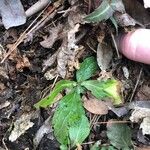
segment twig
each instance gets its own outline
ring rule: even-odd
[[[92,48],[88,42],[86,43],[89,48],[95,53],[97,53],[97,52],[93,47]]]
[[[2,143],[5,148],[5,150],[9,150],[7,146],[6,147],[5,138],[3,138],[2,141]]]
[[[96,122],[92,124],[106,124],[115,123],[113,124],[120,123],[130,123],[132,121],[128,121],[124,120],[126,121],[115,121],[103,122]]]
[[[83,145],[89,145],[95,143],[95,141],[89,141],[91,142],[83,143],[81,144]]]
[[[51,0],[40,0],[37,2],[28,9],[27,9],[25,13],[27,17],[29,17],[33,15],[44,8],[46,6],[50,3],[51,3]]]
[[[31,27],[35,22],[41,15],[44,11],[44,9],[36,18],[29,26],[20,36],[16,42],[12,47],[6,54],[2,60],[1,63],[3,63],[6,59],[18,46],[26,37],[28,35],[35,29],[37,28],[35,27],[37,27],[48,17],[49,17],[50,14],[58,7],[59,7],[61,0],[58,0],[58,1],[54,3],[54,7],[39,21],[36,25],[31,28]]]
[[[13,44],[12,48],[8,51],[2,60],[1,63],[3,63],[8,56],[16,49],[19,44],[23,41],[26,36],[27,32],[30,28],[36,21],[41,15],[43,12],[43,10],[34,20],[28,27],[20,36],[17,41]]]
[[[117,44],[114,37],[113,33],[110,31],[111,36],[115,47],[118,58],[119,60],[120,56]]]
[[[140,72],[138,77],[134,88],[129,101],[131,102],[132,100],[138,85],[142,74],[143,68],[142,69],[141,67]]]

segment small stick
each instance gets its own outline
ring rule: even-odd
[[[124,120],[126,121],[115,121],[103,122],[96,122],[92,124],[106,124],[115,123],[113,124],[122,123],[130,123],[132,121],[128,121]]]
[[[51,3],[51,0],[40,0],[37,2],[28,9],[27,9],[25,13],[27,17],[29,17],[33,15],[44,8],[44,7],[50,3]]]
[[[111,34],[112,39],[115,47],[118,58],[119,60],[120,56],[117,44],[116,43],[114,36],[112,32],[110,32]]]
[[[24,39],[28,34],[29,34],[37,27],[52,13],[57,7],[59,7],[61,0],[57,0],[59,1],[54,3],[54,7],[40,20],[37,24],[30,29],[30,28],[39,17],[43,13],[45,9],[39,14],[36,18],[29,26],[21,35],[14,45],[13,46],[6,54],[0,63],[3,63],[6,59],[17,47]]]
[[[139,75],[137,79],[136,83],[131,96],[129,101],[131,102],[132,100],[138,85],[142,74],[143,68],[141,68],[140,71]]]

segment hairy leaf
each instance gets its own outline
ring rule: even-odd
[[[124,12],[125,10],[124,6],[122,2],[122,0],[103,0],[103,1],[99,7],[93,12],[86,17],[85,18],[86,21],[89,22],[100,22],[100,21],[109,19],[113,14],[115,11]]]
[[[119,82],[115,80],[100,81],[96,80],[88,80],[90,81],[85,81],[80,84],[85,87],[92,92],[92,93],[95,97],[99,99],[101,98],[105,98],[110,97],[108,98],[113,98],[114,100],[112,101],[114,105],[118,105],[122,103],[121,98],[119,94],[120,94],[119,89],[120,91],[119,86]]]
[[[100,146],[101,142],[99,141],[98,141],[95,143],[94,144],[90,149],[91,150],[100,150]]]
[[[78,144],[82,144],[82,143],[89,134],[90,133],[89,122],[86,116],[84,115],[82,115],[80,120],[76,123],[75,124],[75,125],[70,127],[69,132],[70,139],[71,141],[71,145],[74,146]]]
[[[56,138],[60,143],[62,145],[69,145],[73,146],[79,144],[81,144],[85,139],[88,136],[90,128],[89,127],[89,123],[85,115],[84,109],[83,109],[81,101],[80,95],[75,92],[71,93],[70,93],[67,95],[60,101],[59,106],[56,111],[53,118],[52,123],[52,124],[54,128],[54,133],[56,137]]]
[[[107,135],[109,139],[111,144],[115,147],[119,149],[127,149],[125,150],[129,149],[130,146],[132,146],[131,135],[131,131],[129,127],[125,124],[117,123],[119,124],[113,123],[110,122],[112,121],[108,122],[107,129]]]
[[[75,86],[76,86],[76,82],[67,80],[62,80],[58,82],[53,90],[50,94],[50,95],[45,98],[44,98],[33,106],[37,107],[36,108],[42,107],[46,108],[47,106],[52,105],[55,101],[55,97],[60,93],[58,92],[62,92],[60,91],[66,88],[71,88]]]
[[[79,82],[84,81],[88,79],[97,71],[98,67],[96,60],[94,57],[89,57],[87,58],[81,63],[80,68],[76,73],[76,78],[78,83]]]
[[[104,148],[104,146],[99,150],[118,150],[116,149],[112,146],[105,146]]]

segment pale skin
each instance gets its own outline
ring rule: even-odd
[[[129,59],[131,59],[131,60],[147,64],[150,64],[150,29],[138,29],[133,32],[127,34],[123,36],[123,37],[118,44],[120,48],[120,52]]]

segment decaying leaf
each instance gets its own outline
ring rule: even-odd
[[[4,108],[9,106],[10,104],[10,102],[8,101],[3,102],[5,103],[0,104],[0,110]]]
[[[111,144],[115,147],[119,149],[129,149],[130,146],[132,146],[131,135],[131,131],[129,127],[125,124],[117,123],[111,123],[111,119],[107,124],[107,135],[109,139]]]
[[[47,71],[44,75],[44,76],[47,80],[51,80],[55,78],[57,76],[57,72],[56,67],[55,69],[51,69]]]
[[[8,73],[6,69],[4,67],[0,66],[0,78],[3,79],[9,79]]]
[[[140,125],[140,127],[142,130],[143,135],[148,134],[146,135],[150,135],[150,117],[145,117]]]
[[[19,51],[13,51],[9,57],[9,59],[10,59],[14,62],[16,63],[16,69],[20,71],[23,71],[24,68],[29,68],[31,65],[29,60],[27,56],[26,58],[26,56],[24,53],[23,57]],[[11,49],[12,48],[12,44],[8,44],[7,47],[7,48]]]
[[[58,50],[52,55],[48,56],[48,58],[44,61],[42,65],[43,67],[42,71],[44,72],[47,68],[52,66],[56,61],[58,53],[59,53],[59,50]]]
[[[111,102],[107,101],[104,101],[98,100],[95,98],[91,96],[92,97],[88,98],[84,96],[81,98],[83,98],[84,104],[83,104],[86,109],[90,112],[94,114],[103,115],[107,114],[109,109],[108,106],[112,107],[112,106]]]
[[[14,122],[14,126],[13,130],[12,130],[10,135],[9,138],[10,141],[13,142],[23,134],[30,128],[35,124],[29,120],[34,116],[34,115],[33,111],[31,114],[31,112],[29,113],[28,114],[26,113],[22,114],[19,119]]]
[[[135,101],[130,103],[129,103],[128,107],[130,108],[128,109],[134,109],[134,110],[131,115],[130,118],[131,121],[134,122],[140,122],[138,121],[142,120],[142,122],[140,126],[140,127],[142,130],[143,135],[148,134],[150,134],[150,127],[149,129],[150,125],[150,101]],[[143,139],[144,141],[146,140],[144,139]]]
[[[62,30],[63,26],[62,24],[58,24],[57,26],[51,29],[49,37],[44,40],[45,41],[40,42],[41,46],[43,46],[45,48],[51,48],[53,46],[54,42],[63,37],[59,35],[61,34],[59,33],[61,33],[63,29]]]
[[[149,150],[150,148],[150,146],[145,146],[141,147],[136,147],[135,150]]]
[[[123,106],[124,107],[118,107],[118,108],[107,106],[110,108],[108,109],[115,113],[118,117],[121,117],[127,114],[129,110],[127,109],[129,108],[127,108]]]
[[[11,27],[18,26],[24,24],[26,21],[26,17],[23,6],[22,5],[20,0],[1,0],[0,3],[0,15],[1,13],[3,23],[6,29],[10,28]]]
[[[33,138],[34,146],[37,147],[38,147],[39,144],[44,135],[47,134],[51,133],[53,131],[51,126],[50,123],[50,119],[52,117],[50,117],[48,118],[47,118],[43,124],[38,130],[35,135],[34,140]]]
[[[130,120],[133,122],[139,122],[137,121],[141,120],[146,117],[150,117],[150,101],[133,101],[135,102],[131,102],[128,107],[130,108],[128,109],[134,109],[134,110],[131,115]]]
[[[150,109],[148,108],[136,108],[132,113],[130,119],[132,122],[137,122],[141,119],[145,118],[146,117],[150,117]]]
[[[19,58],[18,56],[17,60],[16,69],[22,71],[24,67],[25,68],[29,68],[31,65],[28,58],[24,55],[23,56]]]
[[[76,33],[79,31],[80,23],[81,23],[83,19],[84,11],[83,13],[79,7],[79,4],[75,4],[77,5],[73,5],[66,13],[65,16],[69,17],[67,18],[68,20],[63,24],[58,24],[58,26],[54,28],[55,29],[51,31],[51,36],[50,34],[49,38],[44,41],[41,42],[41,45],[47,48],[51,48],[53,46],[54,42],[58,40],[58,39],[62,40],[62,43],[57,52],[50,56],[48,58],[43,64],[44,67],[43,70],[44,71],[54,63],[57,58],[57,71],[59,75],[64,79],[67,73],[67,69],[69,61],[75,62],[76,50],[77,48],[78,50],[77,42],[85,35],[82,33],[81,32],[82,36],[78,37],[80,38],[76,37]]]
[[[137,140],[144,145],[149,145],[150,144],[150,140],[149,139],[147,136],[143,135],[142,130],[138,130],[137,133]]]
[[[66,72],[66,67],[68,63],[68,59],[73,55],[75,56],[75,49],[79,47],[76,44],[76,40],[75,33],[78,32],[80,26],[81,25],[77,24],[73,27],[75,28],[70,29],[70,30],[67,34],[67,38],[64,38],[64,43],[63,41],[62,45],[59,50],[60,51],[57,56],[57,64],[58,62],[57,68],[58,72],[62,78],[65,78]]]
[[[99,43],[97,49],[97,61],[99,66],[102,71],[104,71],[110,67],[111,66],[109,66],[113,56],[112,50],[110,46],[104,43]]]
[[[130,76],[128,68],[125,66],[122,67],[122,68],[124,76],[126,79],[129,79],[129,74]]]
[[[87,80],[89,81],[84,81],[80,84],[89,90],[97,99],[104,99],[105,101],[105,98],[109,97],[114,105],[119,105],[123,103],[123,102],[120,95],[121,85],[119,81],[115,80],[100,81],[96,80]]]
[[[149,100],[150,96],[150,87],[148,85],[144,85],[140,87],[140,88],[135,96],[136,98],[134,99],[145,100]]]
[[[121,14],[123,13],[116,12],[115,14],[114,12],[114,17],[118,24],[119,25],[123,27],[128,26],[135,26],[137,22],[128,14],[126,13]]]
[[[150,21],[149,13],[138,0],[122,0],[125,7],[127,13],[134,19],[141,24],[146,25],[144,24],[148,24]]]
[[[67,68],[66,70],[67,66],[70,52],[67,47],[67,38],[65,37],[63,42],[60,48],[59,47],[59,52],[57,56],[57,70],[59,74],[62,78],[65,78],[67,72]]]

